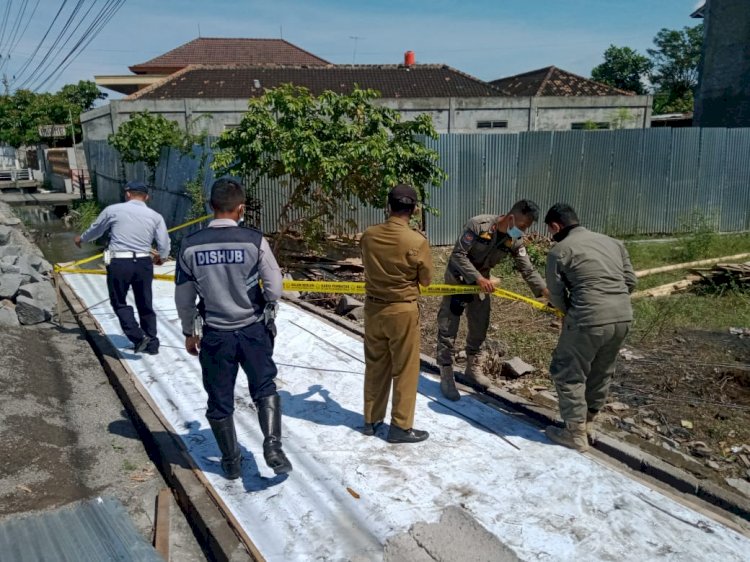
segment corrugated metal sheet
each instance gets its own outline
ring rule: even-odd
[[[504,213],[519,197],[517,190],[518,167],[519,157],[519,135],[508,134],[500,135],[486,135],[485,182],[485,194],[483,202],[483,208],[492,213]]]
[[[544,207],[549,200],[548,196],[549,190],[552,147],[555,133],[554,132],[519,133],[519,155],[517,193],[518,197],[531,199],[541,206]]]
[[[578,193],[575,198],[576,203],[572,203],[581,217],[585,217],[587,225],[596,230],[605,230],[609,208],[609,203],[612,168],[613,146],[613,135],[606,131],[584,131],[584,141],[582,161],[581,165],[582,169]]]
[[[469,218],[482,212],[489,212],[484,206],[485,174],[484,170],[485,150],[485,137],[481,135],[457,134],[455,135],[442,135],[438,141],[428,140],[427,146],[436,150],[440,157],[440,164],[447,173],[448,178],[441,188],[431,191],[430,205],[440,210],[439,216],[428,216],[426,228],[431,243],[435,245],[452,245],[458,237],[463,226]]]
[[[750,129],[678,129],[661,128],[602,131],[550,131],[495,135],[477,134],[453,134],[423,141],[437,152],[448,179],[441,188],[430,189],[429,204],[439,210],[439,216],[426,216],[426,230],[432,245],[452,245],[468,218],[481,213],[502,213],[519,198],[530,198],[539,204],[544,214],[550,204],[560,201],[571,203],[585,222],[594,229],[617,235],[677,232],[693,212],[715,219],[719,229],[726,232],[749,229],[750,189]],[[152,195],[153,204],[173,226],[183,220],[190,203],[183,193],[185,182],[196,174],[197,158],[185,157],[175,151],[166,151],[156,174],[156,189]],[[116,151],[103,141],[85,143],[90,164],[96,171],[100,201],[110,203],[120,200],[122,168]],[[263,178],[254,194],[262,203],[260,225],[264,231],[275,232],[278,216],[291,191],[287,179],[271,180]],[[326,228],[329,233],[356,234],[356,222],[361,230],[382,220],[384,212],[352,200]],[[146,170],[142,164],[125,165],[127,178],[146,179]],[[208,195],[213,177],[209,170],[204,186]],[[303,219],[299,210],[291,218]],[[210,138],[202,150],[210,150]],[[313,208],[321,202],[311,200]]]
[[[553,136],[551,156],[550,177],[549,187],[545,199],[537,203],[547,207],[549,202],[565,201],[577,208],[581,198],[579,194],[583,193],[580,187],[581,182],[584,140],[587,135],[587,131],[571,131],[566,134],[557,134]]]
[[[106,497],[91,500],[41,514],[11,519],[0,524],[0,558],[4,562],[40,562],[44,561],[67,562],[165,562],[154,548],[138,533],[123,506],[117,499]]]
[[[729,231],[746,230],[750,229],[750,129],[728,129],[727,134],[727,148],[726,171],[724,187],[722,194],[721,231]]]
[[[701,130],[697,128],[675,128],[672,134],[672,149],[670,180],[667,199],[674,224],[672,231],[686,230],[692,222],[692,214],[697,213],[703,214],[705,210],[696,208],[696,194],[698,182],[698,170],[700,159],[700,136]]]
[[[613,136],[612,178],[610,186],[609,201],[605,232],[618,235],[633,234],[637,231],[634,226],[638,222],[643,130],[621,130],[604,133]],[[588,222],[588,217],[581,217],[583,222]]]
[[[640,187],[637,229],[633,233],[652,233],[669,232],[671,228],[671,211],[668,202],[668,190],[671,166],[672,128],[657,128],[651,130],[644,137]]]
[[[704,209],[707,217],[711,220],[713,228],[719,229],[720,225],[722,201],[722,195],[727,169],[726,171],[727,129],[706,128],[701,130],[700,153],[700,160],[697,178],[697,191],[695,201],[695,206],[700,209]]]

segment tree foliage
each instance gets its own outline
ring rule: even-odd
[[[133,113],[129,120],[120,125],[116,132],[109,136],[108,141],[119,152],[123,162],[130,163],[143,162],[148,167],[151,182],[153,182],[156,169],[160,159],[162,149],[172,147],[187,153],[199,139],[181,130],[177,122],[167,119],[161,115],[151,113],[147,111]]]
[[[702,23],[692,27],[685,27],[680,30],[661,29],[654,38],[654,48],[647,49],[648,58],[628,47],[619,47],[612,45],[604,52],[604,62],[592,70],[592,79],[620,88],[633,91],[639,94],[652,93],[654,97],[653,104],[653,114],[680,112],[688,112],[693,110],[694,91],[698,83],[700,62],[704,29]],[[647,88],[643,81],[647,78],[651,88]]]
[[[38,133],[38,125],[62,124],[69,125],[72,117],[76,138],[81,139],[80,114],[92,108],[96,101],[105,98],[106,94],[99,91],[94,82],[80,80],[77,84],[64,85],[58,93],[35,93],[29,90],[18,90],[11,94],[0,95],[0,142],[17,148],[23,145],[33,145],[44,142],[67,144],[67,139],[61,140],[41,138]]]
[[[693,107],[693,94],[698,83],[700,62],[704,30],[702,23],[693,27],[686,27],[681,30],[661,29],[654,39],[655,49],[647,49],[653,63],[653,69],[650,79],[654,86],[655,98],[654,113],[662,113],[692,111]]]
[[[384,208],[388,190],[399,182],[408,182],[420,190],[423,202],[428,198],[423,186],[439,186],[446,176],[438,164],[438,154],[419,141],[419,136],[437,137],[430,117],[422,114],[412,121],[402,121],[398,111],[371,103],[378,95],[376,91],[356,88],[351,94],[343,95],[328,91],[315,98],[306,88],[284,85],[251,100],[247,111],[238,127],[225,132],[216,143],[218,149],[213,166],[220,174],[231,174],[247,179],[252,195],[263,178],[289,180],[283,195],[285,201],[277,218],[278,243],[290,232],[300,232],[308,244],[314,245],[328,226],[344,226],[335,224],[342,211],[356,208],[352,202]]]
[[[644,81],[652,67],[652,63],[647,57],[628,47],[618,47],[611,44],[604,54],[604,62],[593,69],[591,73],[593,79],[597,81],[620,89],[634,92],[639,95],[647,94],[647,88]]]

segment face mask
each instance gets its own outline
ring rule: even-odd
[[[507,230],[507,235],[514,239],[519,239],[523,237],[523,231],[521,231],[517,226],[516,228],[515,224]]]

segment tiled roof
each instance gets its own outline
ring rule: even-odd
[[[327,90],[339,93],[350,93],[356,84],[362,88],[369,88],[379,91],[384,98],[475,97],[502,96],[501,91],[485,82],[444,65],[415,65],[407,67],[402,65],[331,65],[323,67],[283,66],[191,66],[126,98],[129,99],[180,99],[184,98],[229,99],[245,99],[262,95],[265,90],[287,83],[308,88],[315,96]]]
[[[131,71],[137,74],[150,73],[172,73],[193,64],[218,65],[242,64],[246,65],[269,64],[292,65],[328,65],[328,62],[282,39],[220,38],[208,38],[202,37],[193,40],[151,60],[129,67]]]
[[[560,97],[583,96],[605,96],[634,95],[633,92],[618,89],[574,74],[560,69],[554,66],[544,68],[489,82],[511,96],[522,97],[553,96]]]

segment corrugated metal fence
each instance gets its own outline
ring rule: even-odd
[[[584,223],[596,230],[616,235],[636,235],[679,232],[693,213],[699,214],[723,232],[750,230],[750,129],[661,128],[602,131],[535,132],[497,135],[451,134],[425,142],[437,151],[449,178],[441,188],[430,191],[430,204],[440,210],[440,216],[427,216],[427,232],[432,245],[453,244],[467,218],[480,213],[503,213],[519,198],[531,198],[544,210],[559,200],[573,204]],[[184,157],[175,151],[166,151],[156,173],[154,205],[172,225],[183,219],[190,205],[183,186],[197,172],[198,158]],[[120,199],[122,170],[117,153],[103,141],[87,143],[88,162],[96,174],[100,200],[109,203]],[[288,188],[283,182],[263,181],[257,193],[263,204],[261,226],[271,232]],[[352,204],[342,219],[351,218],[363,228],[382,220],[383,211]],[[143,165],[125,166],[127,179],[147,179]],[[205,183],[206,193],[214,177],[208,172]],[[209,149],[210,141],[196,152]]]

